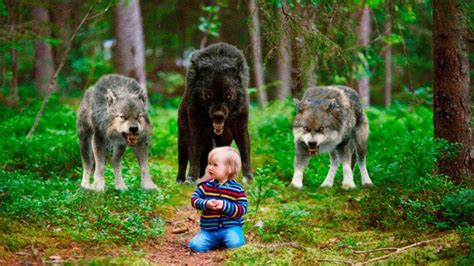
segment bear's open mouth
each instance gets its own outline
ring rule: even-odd
[[[138,138],[138,134],[132,133],[122,133],[123,136],[125,140],[127,145],[132,146],[136,146],[137,144]]]
[[[213,122],[214,133],[217,135],[221,135],[223,133],[224,127],[224,123],[221,123]]]
[[[308,152],[309,152],[311,156],[316,155],[318,152],[319,154],[319,146],[315,146],[317,147],[310,147],[308,148]]]

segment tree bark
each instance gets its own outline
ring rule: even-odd
[[[10,81],[10,89],[9,96],[14,102],[18,101],[19,97],[18,86],[18,56],[17,51],[14,47],[10,49],[11,63],[11,65],[12,77]],[[15,27],[16,21],[15,13],[14,8],[15,1],[11,0],[7,0],[6,3],[8,10],[9,16],[8,14],[9,33],[10,37],[12,35]],[[5,71],[6,73],[6,68]]]
[[[260,33],[260,24],[258,11],[257,0],[249,0],[249,9],[251,17],[252,23],[250,30],[252,46],[255,83],[258,93],[258,97],[259,103],[263,106],[267,104],[268,100],[268,96],[266,91],[264,87],[265,82],[262,64],[262,53]]]
[[[364,6],[361,11],[360,21],[358,29],[359,40],[359,45],[366,48],[369,44],[370,39],[369,39],[371,31],[370,13],[370,9],[368,6]],[[369,106],[370,102],[369,83],[369,76],[364,76],[357,80],[357,86],[358,92],[362,102],[362,105],[365,107]],[[365,59],[363,63],[365,70],[369,68],[368,64]]]
[[[139,0],[120,0],[114,11],[114,22],[116,43],[115,50],[115,62],[117,73],[136,79],[142,86],[146,85],[145,61],[144,50],[144,40]]]
[[[279,51],[278,74],[279,78],[281,82],[277,96],[278,100],[282,100],[291,95],[291,64],[292,66],[291,57],[291,43],[288,34],[285,15],[283,13],[282,9],[278,9],[278,15],[281,32],[279,44]]]
[[[387,44],[385,48],[384,54],[385,62],[385,89],[384,100],[386,108],[390,107],[392,99],[392,46],[391,44]],[[384,34],[388,36],[392,34],[392,6],[393,2],[391,0],[388,5],[389,5],[387,15],[387,20],[385,26],[385,30]]]
[[[50,89],[49,82],[51,78],[55,71],[55,67],[53,53],[51,45],[42,39],[50,37],[50,30],[49,25],[50,19],[49,14],[47,9],[40,7],[34,7],[32,11],[32,16],[36,27],[35,31],[37,35],[40,39],[35,41],[35,70],[34,75],[36,88],[43,94],[45,95],[50,93],[49,90]],[[50,87],[54,91],[58,90],[56,86]]]
[[[52,5],[51,13],[54,29],[52,32],[52,37],[59,39],[62,42],[53,47],[54,57],[56,66],[60,64],[61,57],[64,53],[65,49],[64,43],[70,38],[71,32],[71,26],[70,22],[72,21],[71,16],[72,18],[72,7],[70,3],[54,2]]]
[[[453,157],[448,158],[442,154],[439,156],[437,164],[439,173],[450,176],[455,183],[463,183],[463,177],[472,177],[474,173],[474,150],[472,144],[471,111],[471,103],[469,71],[469,64],[466,45],[467,29],[465,22],[466,18],[461,7],[461,1],[455,1],[433,0],[433,9],[434,85],[434,100],[433,105],[435,138],[444,139],[451,143],[459,146],[459,152]]]

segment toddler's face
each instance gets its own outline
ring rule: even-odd
[[[217,155],[209,161],[208,166],[208,170],[210,177],[217,180],[218,182],[223,183],[228,180],[228,175],[229,173],[227,165],[225,164],[221,158],[221,156]]]

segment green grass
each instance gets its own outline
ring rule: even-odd
[[[371,132],[369,138],[367,166],[375,187],[368,189],[360,189],[360,175],[357,167],[354,176],[359,189],[348,191],[341,190],[342,172],[338,172],[333,189],[319,189],[329,167],[329,157],[325,155],[313,158],[305,172],[304,188],[300,191],[288,188],[293,172],[293,140],[291,125],[295,110],[291,102],[273,103],[263,109],[252,106],[249,126],[252,145],[252,161],[256,180],[246,186],[250,205],[245,227],[248,245],[238,250],[229,251],[227,262],[239,264],[252,263],[264,264],[312,263],[319,258],[361,261],[380,254],[374,254],[366,257],[352,253],[352,249],[365,250],[383,247],[400,247],[425,239],[442,236],[440,241],[392,258],[391,262],[408,263],[465,263],[473,258],[472,224],[474,209],[474,193],[472,189],[453,185],[446,177],[433,175],[437,153],[453,154],[453,148],[433,140],[432,114],[429,108],[397,105],[388,110],[372,108],[367,111]],[[110,163],[106,170],[106,193],[92,193],[80,189],[81,164],[75,130],[75,107],[63,103],[76,101],[52,99],[32,140],[25,139],[39,105],[37,101],[22,109],[12,109],[2,106],[0,129],[0,239],[1,252],[15,252],[31,245],[31,241],[46,244],[57,238],[85,245],[110,245],[114,247],[140,246],[146,239],[162,237],[168,207],[179,205],[188,205],[190,188],[175,184],[177,164],[177,103],[175,99],[164,108],[157,108],[152,100],[151,118],[154,126],[150,149],[151,172],[155,182],[161,189],[157,192],[143,192],[139,187],[139,168],[130,150],[126,152],[123,168],[124,179],[129,188],[126,192],[115,191]],[[279,246],[283,243],[293,243],[306,249]],[[94,263],[125,263],[98,259]],[[141,255],[137,255],[136,263],[140,264]]]

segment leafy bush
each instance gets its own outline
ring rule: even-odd
[[[432,113],[429,109],[421,107],[413,110],[403,106],[396,106],[385,113],[372,108],[369,113],[369,120],[371,124],[371,135],[369,139],[369,167],[369,171],[375,181],[375,185],[361,201],[362,208],[367,225],[383,228],[411,226],[421,229],[435,228],[452,228],[461,221],[454,221],[453,217],[469,217],[466,211],[472,210],[472,206],[464,204],[465,208],[459,208],[459,198],[453,195],[460,195],[462,189],[453,185],[447,177],[432,175],[436,160],[440,153],[450,157],[455,147],[433,139]],[[467,190],[462,193],[472,194],[472,190]]]
[[[33,174],[25,174],[0,170],[0,215],[10,219],[21,220],[32,225],[57,227],[69,232],[74,238],[85,240],[108,241],[133,243],[151,237],[159,236],[163,233],[164,223],[155,212],[157,207],[169,197],[169,193],[145,192],[139,188],[139,178],[134,181],[129,191],[121,192],[110,190],[104,193],[95,193],[82,190],[79,186],[79,181],[66,178],[52,178],[48,180],[40,180]],[[156,176],[162,175],[161,170],[153,167],[151,172]],[[113,186],[111,178],[106,186]],[[137,175],[138,169],[132,171]]]
[[[27,140],[26,136],[33,124],[36,113],[39,108],[39,102],[29,107],[26,111],[7,118],[4,122],[0,124],[0,148],[2,152],[0,155],[0,164],[1,168],[13,171],[18,170],[26,172],[35,173],[43,177],[62,176],[69,172],[73,169],[80,166],[79,148],[75,131],[75,112],[69,107],[58,104],[58,99],[54,97],[49,104],[32,139]]]

